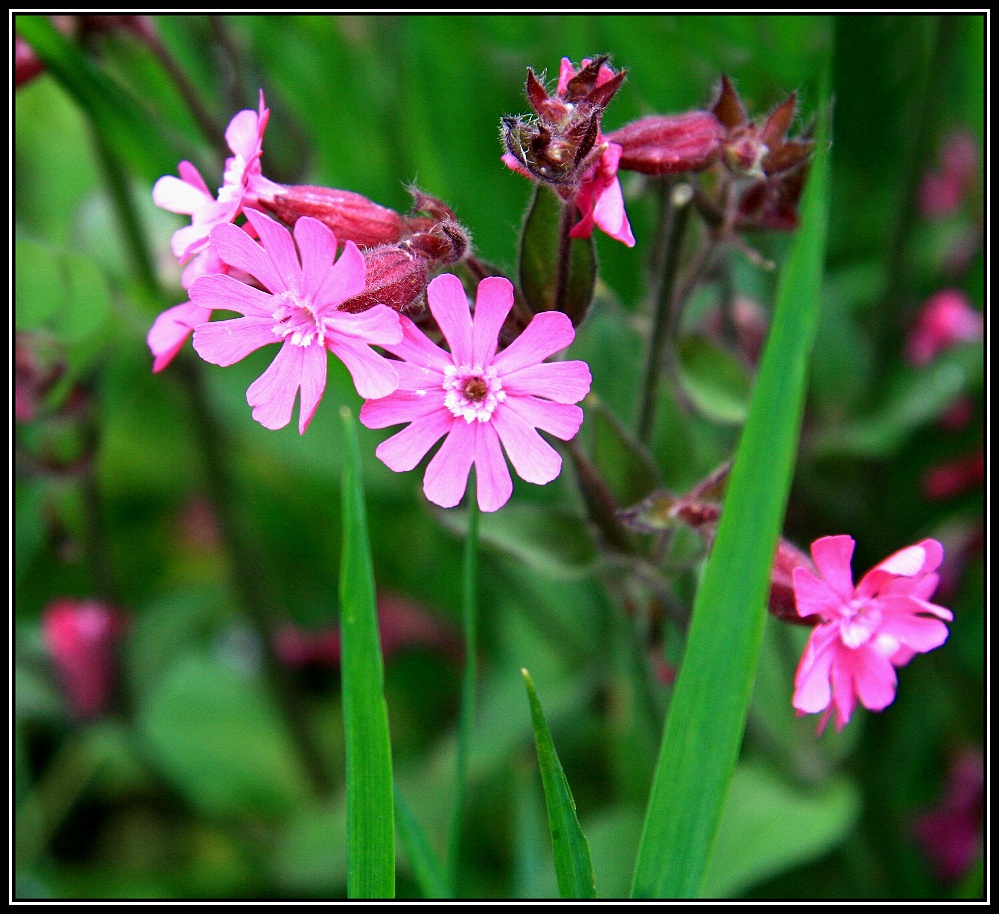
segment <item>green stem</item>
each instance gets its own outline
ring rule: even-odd
[[[689,185],[683,184],[674,187],[670,181],[664,187],[658,235],[661,239],[661,262],[657,264],[658,282],[656,293],[656,307],[642,386],[642,397],[639,410],[638,435],[640,441],[647,446],[652,438],[659,378],[668,342],[675,337],[683,299],[673,301],[683,237],[687,224],[692,196]]]
[[[447,859],[448,879],[453,897],[459,897],[457,881],[459,871],[458,860],[461,844],[461,829],[467,785],[469,752],[474,724],[477,677],[477,570],[478,538],[480,511],[475,498],[474,473],[469,485],[469,524],[464,553],[462,615],[464,640],[465,664],[462,682],[462,695],[459,721],[453,811],[450,827]]]

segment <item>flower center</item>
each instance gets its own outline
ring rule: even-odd
[[[290,336],[293,345],[308,347],[314,342],[324,345],[325,339],[325,321],[315,310],[313,303],[307,299],[301,298],[293,292],[286,291],[274,296],[277,306],[272,315],[275,322],[273,332],[279,338],[284,339]]]
[[[489,421],[498,404],[507,398],[495,368],[459,366],[448,366],[444,373],[443,389],[446,391],[445,404],[455,416],[464,418],[469,424],[474,421],[485,422]]]
[[[238,154],[227,160],[227,167],[223,176],[223,184],[218,193],[218,202],[227,203],[242,197],[244,189],[245,174],[248,164],[242,156]]]
[[[858,648],[867,642],[876,633],[882,622],[882,614],[874,602],[853,600],[844,609],[844,616],[840,622],[840,635],[844,645],[852,649]]]

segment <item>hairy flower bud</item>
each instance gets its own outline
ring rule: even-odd
[[[400,245],[384,245],[363,251],[366,269],[366,278],[364,292],[343,302],[339,309],[357,314],[379,304],[383,304],[401,313],[409,313],[418,309],[429,279],[429,265],[426,259]]]
[[[618,168],[653,175],[662,175],[688,171],[697,171],[708,167],[716,161],[725,130],[715,115],[709,112],[696,111],[674,116],[654,115],[639,119],[607,135],[606,139],[622,146],[622,153]]]
[[[344,190],[308,185],[293,185],[280,192],[259,199],[260,206],[291,226],[302,216],[311,216],[322,222],[333,231],[339,243],[352,241],[360,246],[369,247],[397,242],[407,233],[407,227],[402,217],[395,211],[377,204],[360,194]]]

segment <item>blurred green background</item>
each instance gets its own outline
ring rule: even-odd
[[[984,744],[984,569],[976,538],[985,505],[981,482],[945,498],[929,498],[920,481],[936,466],[981,450],[984,409],[981,343],[959,346],[921,370],[905,364],[904,339],[929,295],[953,286],[985,308],[982,175],[959,212],[931,221],[917,209],[918,186],[954,130],[967,129],[984,149],[984,16],[153,16],[154,28],[220,126],[264,91],[270,113],[262,169],[272,180],[346,188],[405,212],[412,182],[452,206],[484,259],[515,273],[519,230],[531,186],[500,163],[499,118],[523,112],[526,67],[556,75],[560,61],[607,54],[630,75],[604,116],[605,132],[647,113],[677,113],[710,104],[721,73],[729,74],[754,117],[798,91],[798,131],[813,117],[820,59],[834,48],[833,176],[826,288],[798,469],[784,534],[804,548],[818,536],[849,532],[857,541],[854,574],[926,535],[967,556],[947,595],[955,616],[948,645],[901,671],[898,700],[881,716],[858,711],[844,733],[815,737],[815,719],[795,720],[790,702],[794,667],[807,632],[769,621],[746,741],[708,881],[708,894],[759,897],[933,897],[981,893],[982,863],[954,883],[939,879],[913,835],[913,820],[940,800],[951,760]],[[122,93],[148,131],[114,143],[50,73],[15,92],[16,330],[66,370],[30,422],[17,422],[14,520],[16,891],[22,897],[340,897],[345,891],[342,724],[336,669],[285,670],[333,784],[317,791],[267,688],[258,633],[247,617],[247,599],[308,630],[336,620],[343,434],[336,409],[361,406],[343,366],[331,361],[329,387],[306,436],[253,423],[244,392],[273,356],[260,351],[230,369],[201,365],[205,404],[219,434],[207,445],[182,363],[153,376],[145,336],[157,312],[185,299],[168,239],[183,221],[151,204],[152,183],[188,157],[215,188],[222,166],[157,57],[132,34],[118,31],[83,41],[94,70]],[[590,842],[600,896],[626,895],[668,689],[649,675],[625,588],[596,552],[569,469],[544,489],[516,481],[511,503],[483,521],[480,637],[482,676],[461,884],[468,897],[551,897],[557,891],[520,667],[531,669]],[[421,473],[393,474],[372,456],[384,433],[360,429],[376,584],[457,631],[463,515],[431,508],[420,492]],[[386,685],[398,785],[436,846],[442,847],[449,811],[460,667],[453,653],[420,643],[389,658]],[[656,210],[639,175],[621,175],[637,246],[629,250],[600,235],[598,297],[571,353],[590,362],[595,392],[625,426],[633,426],[647,325],[646,272]],[[84,725],[73,720],[45,651],[39,621],[46,604],[60,596],[106,599],[129,614],[116,710]],[[664,393],[654,452],[663,485],[682,492],[731,455],[749,377],[708,387],[708,406],[689,416]],[[776,277],[736,255],[732,275],[737,291],[770,308]],[[122,193],[131,201],[156,271],[151,283],[120,220]],[[228,512],[250,553],[238,555],[211,513],[222,463]],[[961,429],[942,429],[939,417],[967,398],[972,418]],[[779,266],[786,237],[749,239]],[[418,894],[400,851],[399,897]],[[690,576],[676,580],[677,600],[691,601]],[[621,500],[647,494],[620,477]],[[710,295],[691,307],[691,326],[710,304]],[[675,663],[680,646],[667,632],[666,656]],[[600,446],[588,421],[580,441]]]

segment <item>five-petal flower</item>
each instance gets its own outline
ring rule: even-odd
[[[504,449],[519,476],[530,483],[545,484],[560,475],[561,457],[538,433],[538,428],[566,441],[576,435],[584,415],[576,403],[588,394],[591,378],[587,365],[579,361],[544,362],[546,358],[570,345],[575,335],[570,319],[560,312],[537,313],[523,333],[506,349],[497,353],[497,336],[513,304],[513,286],[505,278],[489,277],[479,283],[473,320],[462,284],[456,276],[444,273],[428,285],[429,306],[451,349],[448,353],[431,342],[408,318],[402,316],[403,340],[385,346],[403,361],[395,363],[400,379],[399,389],[389,396],[366,401],[360,413],[361,422],[372,429],[408,423],[407,427],[379,445],[375,454],[392,470],[401,472],[413,469],[440,438],[446,439],[427,467],[423,489],[429,500],[443,508],[457,505],[465,490],[470,468],[476,466],[478,504],[484,512],[495,511],[507,502],[512,492],[512,481],[503,456]]]
[[[797,611],[801,617],[816,615],[823,620],[812,632],[796,674],[793,706],[801,713],[825,712],[819,726],[823,729],[835,707],[838,731],[848,722],[858,698],[867,709],[881,711],[894,700],[896,688],[895,667],[907,664],[915,655],[943,645],[949,633],[944,621],[953,620],[952,612],[928,601],[940,581],[936,571],[943,558],[943,548],[937,540],[927,539],[893,554],[870,570],[854,588],[850,564],[855,542],[850,536],[829,536],[815,541],[810,549],[820,577],[803,567],[796,568],[793,577]]]
[[[365,263],[357,246],[348,240],[339,259],[335,260],[336,238],[324,224],[308,216],[297,220],[293,237],[287,229],[258,211],[247,211],[247,216],[261,243],[257,243],[238,227],[224,223],[211,231],[211,242],[225,262],[257,279],[264,291],[228,275],[214,274],[197,279],[191,290],[191,304],[208,310],[225,309],[243,314],[240,318],[199,324],[194,333],[194,349],[207,361],[227,367],[270,342],[282,345],[270,367],[248,388],[247,397],[255,419],[269,429],[281,428],[290,421],[297,392],[301,391],[299,431],[304,434],[325,388],[328,349],[345,364],[361,397],[383,397],[394,391],[399,380],[393,363],[373,351],[370,346],[398,343],[402,337],[398,313],[381,304],[356,314],[338,309],[341,303],[365,290]]]

